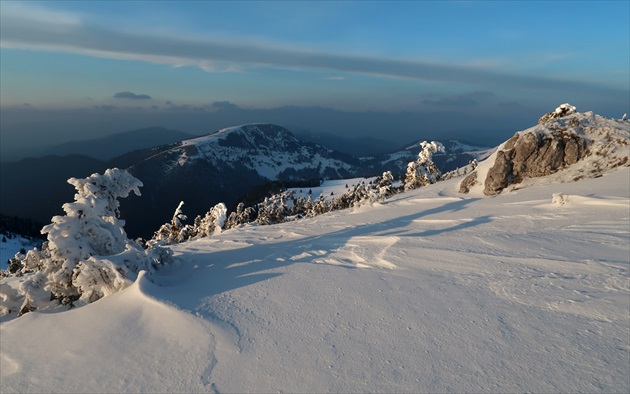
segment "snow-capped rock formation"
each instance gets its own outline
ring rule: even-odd
[[[544,116],[545,120],[532,128],[519,132],[497,148],[496,152],[460,183],[460,192],[467,193],[475,188],[487,195],[495,195],[512,185],[519,184],[529,178],[548,176],[560,172],[559,181],[566,181],[598,177],[608,170],[620,166],[628,166],[630,127],[630,123],[622,120],[608,119],[590,112],[584,113],[573,112],[576,108],[564,103],[555,111]]]
[[[571,105],[568,103],[564,103],[555,109],[555,111],[547,113],[540,118],[538,122],[539,124],[544,123],[552,119],[556,119],[564,117],[572,114],[576,112],[576,107]]]

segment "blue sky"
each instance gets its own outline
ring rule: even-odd
[[[286,106],[323,107],[341,111],[429,112],[438,110],[485,114],[510,107],[530,111],[551,110],[567,100],[583,111],[592,110],[611,116],[628,110],[630,98],[630,1],[582,1],[570,2],[502,1],[306,2],[130,1],[26,2],[0,1],[0,75],[1,79],[0,104],[5,112],[18,107],[47,110],[80,108],[149,109],[156,111],[191,108],[211,112],[218,108],[211,103],[228,101],[244,109],[268,109]]]

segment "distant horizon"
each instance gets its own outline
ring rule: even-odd
[[[0,6],[0,103],[1,159],[67,141],[92,138],[150,126],[172,128],[194,134],[212,131],[216,128],[257,121],[353,138],[382,138],[395,141],[449,137],[475,132],[478,139],[499,142],[505,135],[533,125],[539,116],[568,101],[581,112],[592,111],[607,117],[620,117],[630,110],[630,3],[625,1],[541,2],[432,1],[413,2],[399,1],[338,2],[229,1],[89,1],[1,1]]]
[[[138,110],[122,108],[90,108],[74,109],[4,108],[2,122],[4,131],[18,130],[21,138],[3,139],[1,161],[13,161],[50,154],[49,149],[69,142],[90,141],[118,134],[157,127],[197,136],[217,131],[223,128],[254,123],[269,123],[285,127],[296,135],[315,134],[350,140],[387,141],[393,148],[424,139],[441,140],[456,139],[487,146],[497,145],[517,132],[534,125],[541,113],[532,115],[507,109],[504,115],[499,113],[489,126],[487,120],[462,111],[421,113],[413,112],[340,111],[322,107],[288,107],[265,109],[244,109],[232,104],[229,109],[212,110],[207,108],[181,108],[173,111],[147,110]],[[461,127],[458,123],[459,117],[468,119],[469,127]],[[28,119],[28,124],[24,124],[22,119]],[[71,127],[66,119],[72,119]]]

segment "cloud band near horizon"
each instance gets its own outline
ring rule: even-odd
[[[65,23],[61,24],[31,20],[27,18],[11,15],[2,18],[2,33],[0,37],[0,45],[7,48],[32,49],[76,53],[81,55],[145,61],[176,66],[197,66],[207,71],[211,69],[208,65],[215,61],[243,65],[316,69],[436,82],[458,83],[530,90],[558,90],[570,93],[586,93],[598,95],[628,95],[626,90],[593,83],[540,76],[512,74],[491,69],[397,59],[390,59],[329,53],[233,42],[224,42],[144,35],[90,26],[79,23]]]
[[[128,91],[124,91],[122,92],[118,92],[113,95],[113,98],[118,99],[123,99],[142,100],[151,100],[151,96],[150,96],[146,94],[138,94]]]

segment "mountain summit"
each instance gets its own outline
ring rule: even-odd
[[[145,229],[155,229],[167,220],[171,212],[183,198],[186,202],[187,212],[194,215],[203,213],[216,203],[223,202],[230,206],[235,204],[255,187],[274,181],[298,181],[353,177],[360,173],[360,162],[351,156],[334,151],[317,144],[302,141],[283,127],[270,124],[249,124],[224,129],[152,151],[135,152],[141,160],[127,168],[132,174],[143,181],[142,197],[129,199],[121,206],[128,224],[127,228],[130,233],[150,236]]]
[[[200,161],[222,168],[228,167],[232,168],[241,167],[254,171],[260,176],[269,180],[299,180],[311,177],[341,177],[354,173],[356,169],[351,156],[343,154],[313,143],[305,142],[297,138],[286,128],[270,124],[250,124],[223,129],[207,135],[183,141],[181,145],[165,152],[167,162],[181,167],[194,164]]]

